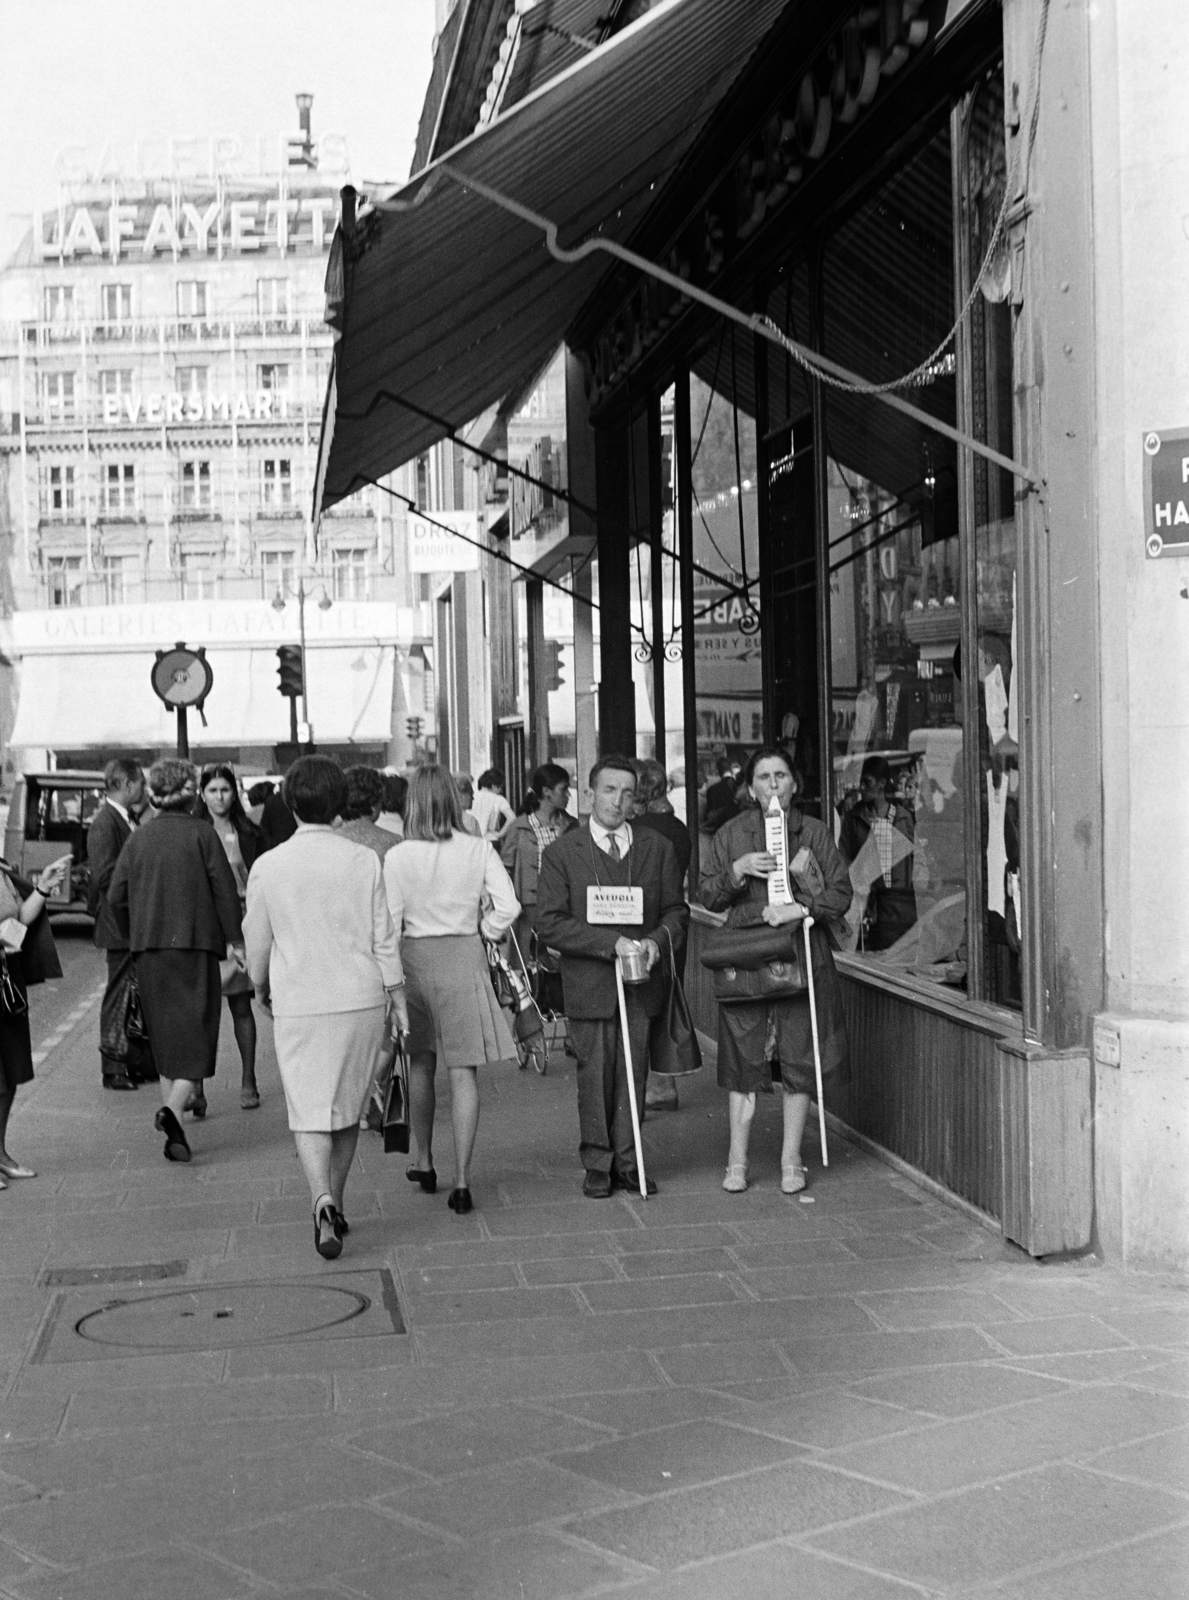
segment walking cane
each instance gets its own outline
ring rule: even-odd
[[[813,917],[806,915],[803,920],[806,966],[815,1071],[816,1091],[821,1149],[823,1165],[828,1167],[828,1158],[821,1061],[815,990],[813,976],[810,931],[813,925]]]
[[[619,1012],[626,1064],[628,1090],[640,1193],[642,1199],[648,1199],[639,1114],[636,1093],[629,1032],[625,990],[619,961],[616,957],[615,967]]]

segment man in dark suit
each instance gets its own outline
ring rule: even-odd
[[[135,1090],[141,1082],[155,1081],[157,1076],[147,1044],[129,1043],[123,1028],[134,964],[127,940],[117,928],[106,895],[117,860],[145,808],[145,782],[141,767],[133,760],[118,757],[107,764],[104,774],[106,795],[88,830],[87,853],[89,871],[88,910],[95,919],[94,943],[106,951],[108,975],[100,1016],[100,1046],[103,1087],[114,1090]]]
[[[633,766],[626,757],[609,755],[598,761],[590,773],[591,813],[587,823],[564,834],[544,851],[539,875],[537,918],[540,943],[561,952],[561,972],[571,1039],[578,1056],[577,1076],[581,1158],[586,1171],[583,1192],[590,1198],[605,1198],[616,1188],[639,1188],[614,964],[619,957],[643,948],[649,973],[646,982],[626,987],[628,1027],[638,1107],[643,1113],[649,1022],[663,1009],[667,985],[659,963],[661,943],[671,938],[676,953],[683,949],[688,916],[677,859],[670,842],[657,832],[631,826],[627,820],[637,781]]]

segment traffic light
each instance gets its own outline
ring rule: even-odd
[[[561,644],[557,639],[545,638],[544,643],[544,666],[545,686],[550,691],[559,689],[563,682],[561,667]]]
[[[423,725],[423,719],[418,716],[409,716],[407,719],[407,730],[408,738],[415,743],[421,736]]]
[[[303,665],[303,656],[301,646],[283,645],[277,648],[278,668],[278,690],[281,695],[291,699],[301,696],[304,688]]]

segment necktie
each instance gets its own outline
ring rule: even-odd
[[[622,855],[616,835],[613,833],[608,836],[608,853],[613,861],[617,862],[621,859]]]

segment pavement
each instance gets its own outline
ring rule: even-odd
[[[658,1197],[581,1198],[572,1067],[558,1056],[544,1079],[505,1064],[485,1071],[472,1215],[449,1213],[449,1138],[439,1139],[439,1194],[425,1197],[367,1134],[346,1199],[353,1230],[337,1263],[320,1261],[264,1023],[260,1112],[240,1112],[230,1027],[190,1167],[167,1165],[151,1123],[155,1091],[115,1096],[98,1088],[96,999],[85,971],[70,1009],[34,1010],[44,1061],[14,1114],[11,1146],[42,1173],[0,1195],[0,1594],[12,1600],[288,1600],[623,1597],[639,1600],[900,1600],[917,1594],[1108,1600],[1189,1596],[1189,1298],[1184,1281],[1125,1277],[1091,1258],[1038,1264],[861,1149],[832,1136],[827,1170],[809,1133],[810,1190],[793,1200],[779,1194],[779,1102],[763,1098],[756,1117],[750,1191],[724,1195],[725,1106],[710,1069],[682,1085],[682,1109],[651,1119],[645,1137]]]

